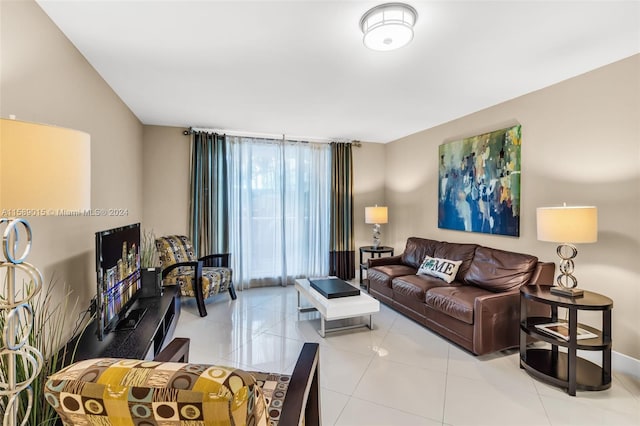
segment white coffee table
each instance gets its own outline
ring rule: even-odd
[[[328,299],[311,287],[308,279],[297,279],[295,283],[297,294],[298,312],[304,312],[312,310],[317,310],[321,316],[321,328],[318,332],[324,338],[326,333],[336,331],[366,326],[370,329],[373,329],[372,314],[379,312],[380,308],[379,301],[362,292],[357,296],[352,296]],[[359,317],[361,316],[369,316],[368,321],[360,324],[337,327],[327,329],[325,325],[325,321],[331,321]],[[301,294],[313,307],[303,308],[301,305]]]

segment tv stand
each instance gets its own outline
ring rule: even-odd
[[[115,327],[115,331],[130,330],[135,329],[138,325],[147,311],[147,308],[138,308],[129,311],[124,318],[120,319]]]
[[[135,316],[139,322],[135,328],[118,329],[120,322],[116,329],[106,334],[102,341],[98,340],[95,321],[91,322],[83,332],[69,344],[68,348],[72,351],[76,341],[79,340],[74,361],[77,361],[101,357],[139,359],[153,359],[171,339],[180,314],[180,296],[178,287],[166,287],[162,296],[140,298],[132,305],[132,309],[123,321],[127,321],[131,316]]]

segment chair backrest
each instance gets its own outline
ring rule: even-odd
[[[155,240],[156,247],[159,255],[160,264],[163,269],[176,263],[192,261],[197,261],[192,244],[188,237],[180,235],[161,236]]]

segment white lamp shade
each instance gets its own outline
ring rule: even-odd
[[[417,19],[417,13],[415,9],[408,5],[400,3],[387,3],[375,7],[365,13],[360,22],[361,29],[364,34],[363,41],[366,47],[378,51],[386,51],[398,49],[409,43],[414,37],[413,27]]]
[[[0,214],[4,210],[7,216],[27,216],[32,215],[28,210],[40,211],[39,215],[56,215],[58,209],[73,210],[85,210],[90,208],[91,173],[90,136],[86,133],[79,131],[51,126],[6,119],[0,119]],[[26,214],[20,212],[26,210]]]
[[[565,206],[561,207],[545,207],[537,208],[537,240],[562,243],[591,243],[597,241],[598,226],[597,225],[597,208],[592,206]]]
[[[365,207],[365,224],[384,224],[388,223],[388,207],[376,206],[374,207]]]

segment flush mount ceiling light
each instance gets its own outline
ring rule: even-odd
[[[360,27],[364,35],[363,41],[366,47],[378,51],[386,51],[398,49],[409,43],[413,38],[413,29],[418,15],[416,10],[412,7],[406,4],[400,3],[386,3],[375,7],[366,12],[362,17],[360,21]]]

